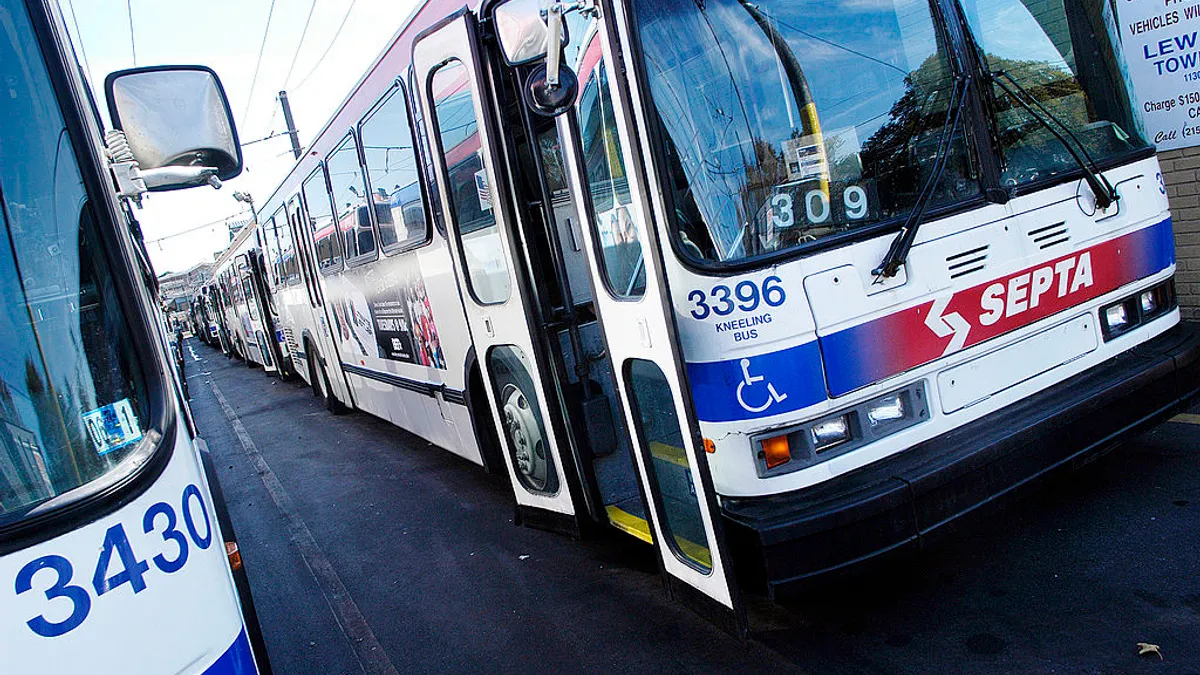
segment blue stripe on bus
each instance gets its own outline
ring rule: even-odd
[[[724,422],[754,419],[798,410],[826,400],[826,395],[820,350],[815,340],[786,349],[753,356],[715,362],[688,362],[686,366],[696,412],[699,420],[709,422]]]
[[[233,643],[217,661],[204,671],[204,675],[257,675],[257,671],[252,654],[247,634],[243,627],[238,637]]]

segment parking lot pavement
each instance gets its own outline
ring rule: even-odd
[[[364,413],[333,417],[317,404],[303,383],[282,383],[193,341],[187,368],[196,420],[214,455],[276,673],[478,672],[683,672],[788,671],[820,673],[1094,672],[1200,673],[1200,416],[1167,423],[1074,472],[1057,477],[1029,496],[901,565],[827,588],[782,607],[754,603],[755,636],[748,643],[731,638],[666,597],[650,548],[621,536],[580,541],[512,525],[511,488],[500,478]],[[1163,657],[1136,654],[1139,641],[1159,645]]]

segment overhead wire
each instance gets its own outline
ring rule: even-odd
[[[287,73],[284,79],[284,85],[282,88],[286,90],[288,82],[289,83],[307,34],[315,10],[316,0],[312,0],[309,12],[302,30],[300,38]]]
[[[270,5],[266,22],[260,46],[260,51],[258,55],[253,73],[251,86],[246,105],[244,110],[242,122],[243,126],[247,123],[248,114],[250,109],[264,53],[270,26],[272,21],[275,4],[275,0],[272,0]]]
[[[219,225],[227,225],[230,220],[245,214],[244,210],[220,219],[212,221],[153,239],[147,240],[146,244],[153,244],[206,229],[210,229]]]
[[[76,40],[78,44],[83,62],[84,68],[87,73],[89,82],[91,81],[92,73],[87,55],[81,30],[77,18],[75,9],[71,0],[67,0],[67,6],[70,13],[75,34]]]
[[[345,12],[339,25],[330,41],[316,62],[310,70],[293,89],[299,90],[317,70],[336,42],[345,26],[357,0],[351,0]]]
[[[132,0],[127,0],[127,14],[128,20],[133,66],[136,68],[137,64],[136,45],[134,31],[134,25],[132,13]]]

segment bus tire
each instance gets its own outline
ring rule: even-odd
[[[534,384],[525,372],[515,372],[507,368],[493,367],[492,372],[498,394],[498,418],[508,437],[512,455],[505,459],[510,462],[517,474],[518,479],[526,488],[538,493],[556,493],[559,488],[556,469],[550,453],[549,440],[546,436],[544,419],[538,403]]]
[[[345,414],[349,409],[332,393],[327,375],[324,367],[320,365],[320,355],[310,343],[308,353],[310,354],[309,359],[310,382],[314,395],[328,411],[336,415]]]

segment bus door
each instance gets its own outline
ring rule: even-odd
[[[530,525],[577,534],[579,527],[576,504],[582,504],[581,490],[571,475],[576,461],[561,430],[562,411],[550,378],[551,368],[534,334],[530,292],[512,208],[498,178],[502,166],[496,120],[487,110],[487,88],[482,85],[476,51],[476,24],[473,14],[463,11],[418,37],[414,47],[413,63],[430,143],[437,166],[437,182],[455,261],[456,274],[486,391],[500,437],[521,520]]]
[[[260,313],[262,330],[256,337],[264,351],[264,358],[268,361],[263,365],[267,372],[277,371],[282,372],[283,361],[279,343],[276,337],[276,328],[275,313],[267,279],[266,265],[262,249],[253,249],[248,256],[250,278],[253,286],[254,296]]]
[[[310,349],[303,344],[303,336],[296,336],[310,364],[310,384],[323,391],[325,397],[349,404],[352,400],[349,387],[345,380],[339,356],[331,331],[336,329],[329,320],[325,305],[325,300],[312,250],[313,240],[308,223],[308,217],[299,195],[293,195],[288,202],[288,219],[292,228],[293,240],[300,264],[302,280],[308,298],[310,311],[308,326],[313,344],[319,351],[319,358],[315,359],[307,353]],[[341,411],[335,403],[330,403],[330,410]],[[315,380],[324,374],[325,378],[319,381]],[[327,386],[332,391],[324,391]]]
[[[571,46],[580,88],[574,109],[558,117],[568,179],[585,229],[583,236],[596,307],[635,454],[635,464],[663,571],[674,596],[697,606],[713,620],[738,633],[745,632],[745,619],[722,530],[722,524],[705,451],[711,449],[711,441],[702,440],[684,370],[663,262],[664,248],[652,224],[646,184],[637,169],[640,160],[629,115],[629,92],[620,79],[621,68],[613,68],[604,18],[571,36],[584,44]]]

